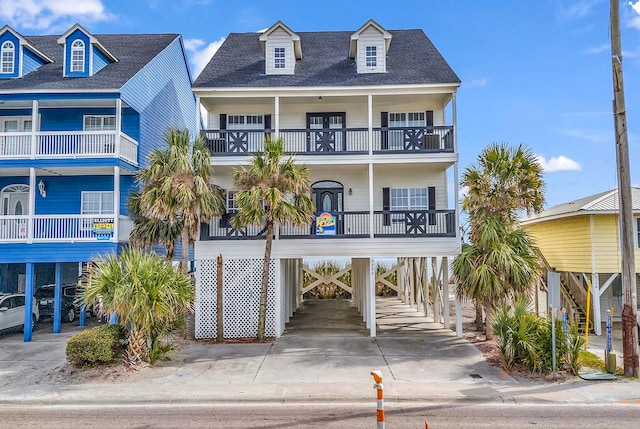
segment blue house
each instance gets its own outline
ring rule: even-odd
[[[25,292],[28,309],[36,287],[55,282],[58,290],[56,308],[60,306],[60,284],[77,283],[82,265],[97,255],[119,251],[128,240],[133,224],[127,213],[127,198],[135,184],[134,175],[145,163],[149,152],[163,143],[163,136],[168,126],[188,128],[193,136],[197,132],[196,105],[182,39],[179,34],[92,34],[77,23],[62,35],[23,36],[7,25],[0,29],[0,292]],[[59,311],[54,320],[54,333],[60,330]],[[31,340],[31,329],[25,329],[25,341]]]

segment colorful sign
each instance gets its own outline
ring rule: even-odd
[[[336,220],[335,216],[328,212],[324,212],[316,217],[315,222],[315,236],[336,236]]]
[[[100,218],[98,219],[94,219],[93,224],[93,232],[95,235],[97,240],[108,240],[112,238],[114,233],[114,218]]]
[[[20,222],[18,228],[18,233],[20,238],[25,238],[27,235],[27,224],[24,222]]]

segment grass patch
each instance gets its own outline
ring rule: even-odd
[[[592,353],[587,351],[580,351],[579,362],[582,367],[586,367],[598,370],[602,372],[606,372],[605,361]]]

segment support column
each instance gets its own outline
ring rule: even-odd
[[[423,284],[422,284],[424,296],[424,313],[425,317],[428,317],[428,309],[430,297],[429,284],[429,268],[428,257],[424,257],[423,278]]]
[[[368,112],[368,149],[369,155],[373,155],[373,118],[372,97],[371,93],[367,96]]]
[[[439,277],[437,261],[437,257],[432,257],[431,266],[432,264],[432,286],[434,290],[433,297],[434,322],[441,323],[440,293],[438,275]]]
[[[280,97],[275,95],[274,100],[274,118],[275,134],[275,138],[278,139],[279,138],[280,128]]]
[[[117,244],[120,238],[119,236],[120,199],[120,167],[116,166],[114,168],[114,185],[113,194],[114,216],[114,224],[113,239]]]
[[[375,229],[374,208],[373,187],[374,189],[373,182],[373,176],[374,178],[373,169],[373,164],[369,163],[368,167],[368,171],[369,199],[369,230],[370,239],[374,239]]]
[[[596,335],[600,336],[602,334],[601,329],[602,319],[601,314],[600,299],[601,291],[600,293],[599,276],[597,273],[591,273],[591,279],[592,284],[591,288],[592,296],[592,304],[594,316],[593,321],[594,330]]]
[[[28,216],[27,237],[28,243],[33,243],[34,233],[34,223],[35,203],[36,181],[36,177],[35,168],[30,167],[29,172],[29,185]]]
[[[114,156],[117,158],[121,158],[121,143],[122,121],[122,100],[118,98],[115,101],[115,122],[116,120],[115,129],[115,151]]]
[[[53,333],[56,334],[60,333],[61,327],[61,321],[62,299],[62,280],[61,263],[57,262],[55,265],[55,276],[54,303],[53,326]]]
[[[32,322],[34,293],[34,262],[26,262],[26,272],[25,296],[24,325],[24,342],[30,342],[32,339]]]
[[[201,110],[201,101],[200,96],[196,96],[195,100],[196,110],[196,118],[195,127],[196,135],[192,137],[197,138],[199,133],[198,132],[203,128]]]
[[[32,115],[31,142],[30,149],[31,159],[35,159],[37,153],[37,149],[39,145],[37,134],[40,128],[38,118],[39,114],[38,109],[38,100],[32,100]]]
[[[366,273],[366,283],[368,291],[369,300],[368,307],[370,337],[376,337],[376,312],[375,277],[375,267],[373,263],[371,258],[367,258],[367,267],[362,268],[367,268]]]
[[[456,336],[458,337],[462,337],[463,335],[462,322],[462,313],[461,302],[457,295],[457,289],[458,285],[456,283],[456,296],[455,300],[456,314]]]
[[[459,247],[461,244],[461,237],[459,211],[459,207],[461,207],[459,199],[459,180],[458,163],[457,159],[454,163],[454,185],[455,205],[454,209],[455,217],[455,234]],[[457,154],[457,145],[458,147],[457,138],[457,112],[456,93],[454,92],[452,96],[452,109],[453,131],[454,154]]]
[[[442,257],[443,277],[443,285],[444,319],[444,329],[450,329],[450,320],[449,297],[449,283],[448,272],[449,266],[447,257]]]

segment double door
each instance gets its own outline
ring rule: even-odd
[[[309,130],[307,140],[307,152],[333,152],[346,150],[345,121],[346,113],[307,113],[307,129]]]

